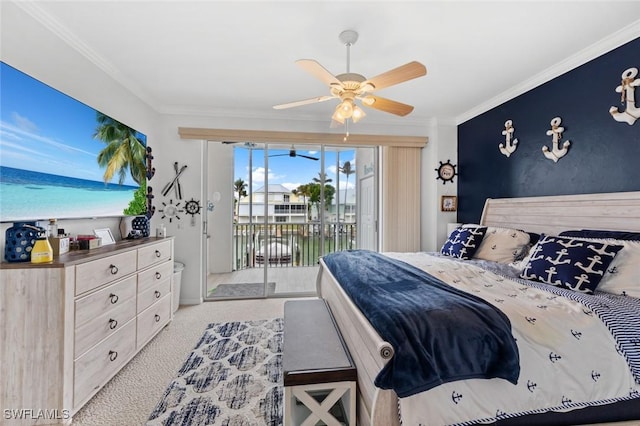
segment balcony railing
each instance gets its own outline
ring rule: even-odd
[[[325,223],[324,228],[318,223],[295,224],[289,223],[271,223],[266,226],[262,224],[234,224],[233,231],[233,264],[236,270],[265,266],[265,260],[271,266],[285,267],[316,266],[321,255],[339,251],[356,248],[356,223]],[[321,252],[321,240],[324,240],[324,251]]]

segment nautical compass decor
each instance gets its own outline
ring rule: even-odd
[[[157,210],[162,213],[161,220],[168,217],[170,224],[174,218],[180,220],[179,213],[183,213],[186,211],[180,207],[180,202],[173,204],[173,200],[169,200],[169,204],[162,202],[164,208]]]

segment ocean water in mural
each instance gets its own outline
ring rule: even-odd
[[[0,216],[3,221],[34,220],[51,218],[88,217],[111,215],[115,216],[122,215],[132,198],[137,186],[114,184],[37,172],[8,167],[0,166]]]
[[[0,61],[0,85],[2,89],[0,100],[0,222],[13,222],[18,221],[122,216],[134,197],[135,190],[146,184],[146,135]]]

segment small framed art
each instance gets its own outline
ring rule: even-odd
[[[458,211],[457,210],[457,196],[451,196],[443,195],[441,198],[441,211],[452,212]]]
[[[97,237],[101,238],[101,244],[102,246],[106,245],[115,244],[115,240],[111,231],[109,228],[105,228],[101,229],[95,229],[93,234]]]

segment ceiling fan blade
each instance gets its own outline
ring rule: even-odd
[[[374,87],[367,92],[372,92],[422,76],[426,75],[427,71],[424,65],[416,61],[413,61],[369,79],[360,85],[363,86],[369,84]]]
[[[368,95],[363,101],[363,105],[375,109],[400,116],[404,116],[412,112],[414,108],[413,106],[405,104],[399,102],[376,96]]]
[[[318,158],[309,156],[300,154],[296,154],[297,157],[301,157],[306,158],[311,160],[315,160],[316,161],[320,159]]]
[[[309,59],[301,59],[296,61],[296,65],[297,64],[306,71],[326,84],[327,86],[331,86],[332,83],[341,85],[341,82],[331,73],[325,68],[316,61]]]
[[[321,96],[308,99],[281,104],[273,106],[274,109],[283,109],[300,106],[310,104],[322,102],[335,98],[332,96],[324,95],[326,96]]]
[[[267,156],[269,157],[285,156],[290,156],[290,154],[274,154],[272,155]]]

